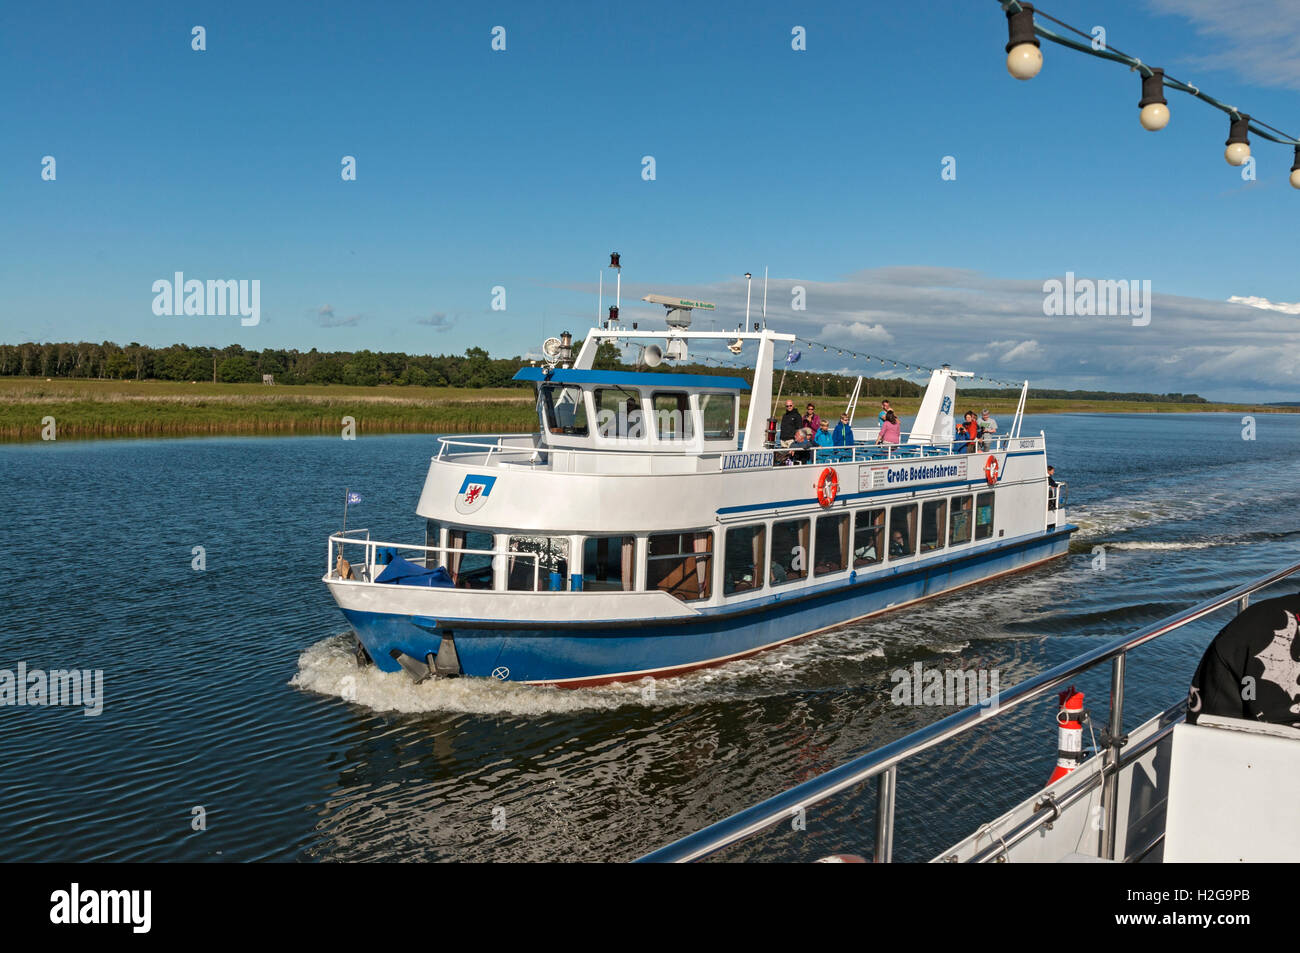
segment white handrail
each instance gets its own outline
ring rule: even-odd
[[[498,550],[473,549],[464,547],[432,546],[409,543],[386,542],[367,539],[361,540],[344,538],[344,534],[334,534],[329,537],[327,546],[328,576],[334,575],[334,543],[339,543],[341,556],[343,545],[361,546],[365,549],[364,564],[373,575],[374,559],[377,549],[381,547],[391,548],[395,550],[410,550],[428,553],[458,553],[462,555],[487,555],[494,559],[498,556],[531,559],[534,564],[534,582],[533,591],[537,591],[540,583],[540,554]]]

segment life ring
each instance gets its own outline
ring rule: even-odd
[[[821,473],[815,485],[819,504],[823,507],[829,507],[834,501],[838,492],[838,478],[835,469],[827,466]]]
[[[984,468],[984,472],[987,483],[991,486],[996,484],[1000,477],[1000,466],[996,457],[991,455],[987,459]]]

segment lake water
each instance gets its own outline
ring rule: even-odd
[[[0,707],[0,860],[628,860],[951,712],[950,708],[893,706],[890,672],[912,665],[997,668],[1003,688],[1166,614],[1300,557],[1300,415],[1260,415],[1255,441],[1243,440],[1239,415],[1183,415],[1067,415],[1026,418],[1025,432],[1046,431],[1059,478],[1070,482],[1070,518],[1081,527],[1067,559],[719,668],[657,683],[653,699],[639,685],[568,691],[460,679],[414,686],[405,675],[356,670],[346,625],[322,583],[326,535],[339,527],[344,486],[363,494],[349,519],[384,538],[423,541],[414,507],[435,441],[424,435],[49,443],[0,446],[0,492],[9,512],[0,536],[4,621],[0,669],[103,669],[103,714],[89,718],[78,708]],[[1040,787],[1055,762],[1054,698],[1029,707],[900,771],[895,858],[926,859]],[[1182,696],[1204,645],[1228,617],[1220,614],[1132,654],[1126,712],[1130,728]],[[871,853],[874,788],[809,813],[807,832],[776,831],[727,856],[805,859],[833,851]],[[1108,670],[1079,682],[1100,722],[1105,716]],[[204,547],[206,570],[192,569],[196,546]],[[1104,547],[1105,569],[1094,569],[1097,546]],[[191,829],[199,807],[207,829]]]

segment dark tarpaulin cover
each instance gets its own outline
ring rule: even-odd
[[[428,569],[399,557],[395,556],[375,581],[379,583],[433,587],[453,587],[453,582],[449,573],[444,567]]]

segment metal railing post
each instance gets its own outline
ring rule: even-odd
[[[1112,660],[1112,673],[1109,720],[1107,730],[1107,746],[1104,783],[1102,793],[1103,825],[1101,833],[1101,857],[1107,860],[1115,860],[1116,832],[1118,813],[1119,773],[1121,749],[1123,742],[1123,709],[1126,653],[1121,653]]]
[[[878,794],[876,836],[874,855],[874,861],[878,863],[892,863],[892,850],[894,827],[894,815],[897,767],[893,766],[877,777]]]
[[[1249,607],[1250,601],[1250,594],[1248,593],[1242,596],[1238,601],[1238,615]]]

